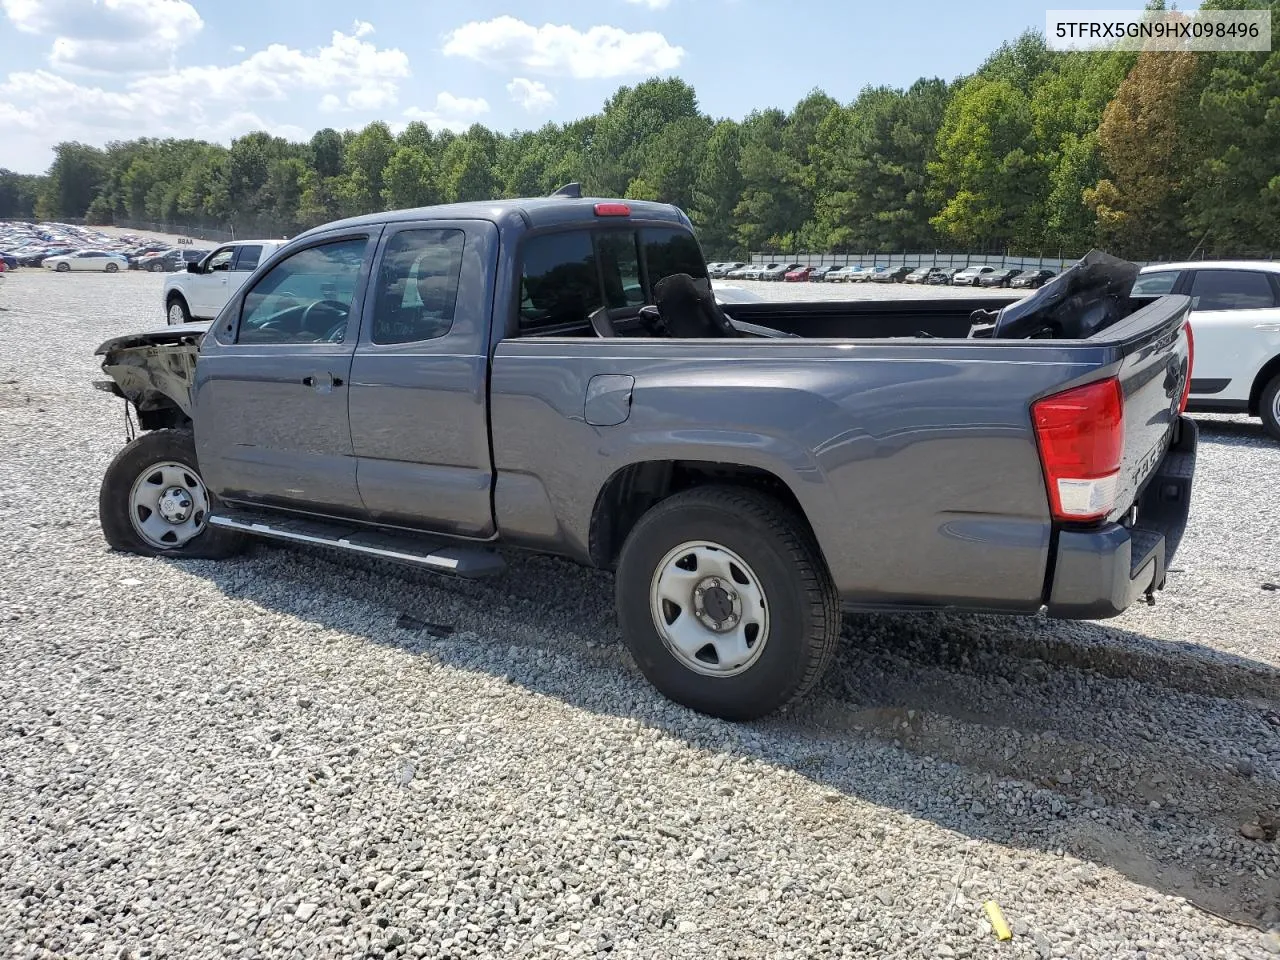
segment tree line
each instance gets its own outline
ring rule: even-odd
[[[688,210],[710,257],[740,255],[752,250],[834,252],[949,250],[1075,256],[1095,245],[1134,259],[1204,256],[1266,256],[1280,253],[1280,42],[1271,53],[1049,52],[1042,35],[1030,32],[1000,47],[974,74],[954,80],[921,79],[906,89],[869,86],[849,105],[814,90],[790,110],[761,109],[738,121],[702,114],[693,87],[675,77],[620,87],[597,115],[506,135],[477,124],[458,134],[412,123],[396,136],[384,121],[354,131],[320,130],[304,144],[256,131],[225,146],[196,140],[140,139],[105,146],[59,143],[50,171],[37,178],[0,170],[0,217],[83,217],[96,225],[131,219],[287,235],[328,220],[385,209],[511,196],[541,196],[575,179],[592,195],[666,201]],[[1280,0],[1272,0],[1272,28],[1280,31]]]

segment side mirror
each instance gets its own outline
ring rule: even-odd
[[[197,261],[191,261],[186,264],[186,272],[197,274],[201,272],[200,263]]]

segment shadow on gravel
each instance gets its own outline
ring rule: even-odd
[[[1280,922],[1280,855],[1275,844],[1240,837],[1240,826],[1275,808],[1280,760],[1280,669],[1191,644],[1160,640],[1103,624],[953,615],[860,616],[846,621],[846,642],[820,690],[785,715],[765,722],[737,725],[706,718],[668,703],[647,685],[622,649],[614,622],[611,576],[545,557],[513,557],[508,575],[487,583],[451,581],[373,561],[260,543],[240,562],[182,565],[209,578],[226,594],[455,668],[486,673],[587,711],[640,720],[703,749],[789,768],[834,791],[906,812],[971,837],[1015,847],[1066,852],[1117,871],[1156,891],[1184,898],[1219,917],[1261,929]]]
[[[1233,446],[1255,446],[1274,443],[1266,434],[1259,419],[1242,417],[1209,419],[1196,417],[1200,440],[1206,443]]]

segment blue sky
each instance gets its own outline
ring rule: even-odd
[[[855,4],[833,0],[787,3],[741,0],[475,0],[469,3],[308,0],[0,0],[0,167],[39,173],[50,163],[52,143],[69,138],[96,144],[139,136],[196,136],[224,141],[255,128],[303,139],[319,127],[356,128],[380,118],[398,128],[412,118],[460,130],[476,120],[506,132],[594,113],[617,87],[655,75],[679,75],[695,87],[704,112],[738,118],[757,107],[789,107],[816,86],[847,103],[867,84],[907,85],[922,75],[950,79],[971,71],[1000,43],[1031,27],[1044,30],[1045,3],[996,0],[978,6],[943,2]]]

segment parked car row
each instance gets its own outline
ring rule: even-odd
[[[710,278],[720,279],[797,282],[885,282],[1035,289],[1057,274],[1052,270],[1038,269],[1005,268],[988,265],[961,267],[891,265],[833,264],[810,265],[777,261],[767,263],[717,262],[708,265]]]
[[[43,267],[57,272],[88,271],[115,273],[126,268],[154,272],[172,272],[184,270],[190,262],[198,262],[210,254],[210,249],[191,246],[174,247],[171,242],[151,240],[133,235],[108,235],[94,229],[71,224],[55,223],[30,223],[23,221],[0,221],[0,260],[11,269],[22,267]]]

